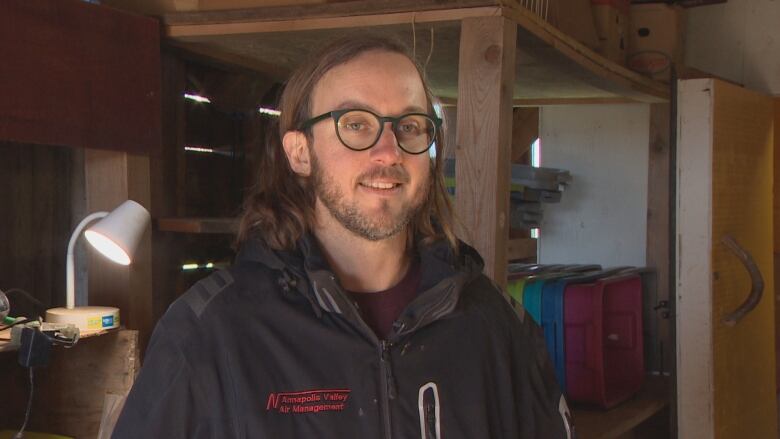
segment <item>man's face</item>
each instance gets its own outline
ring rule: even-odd
[[[426,153],[411,156],[400,149],[390,126],[386,124],[378,142],[368,150],[354,151],[344,146],[338,138],[332,118],[312,126],[313,141],[310,145],[311,176],[317,197],[315,209],[319,218],[328,214],[345,228],[366,239],[374,241],[391,237],[402,231],[418,211],[428,196],[430,173],[430,156]],[[325,74],[315,87],[312,96],[312,116],[339,109],[366,109],[383,116],[397,116],[411,112],[427,113],[427,98],[417,71],[410,61],[403,56],[395,53],[372,51],[363,54],[349,62],[336,67]]]

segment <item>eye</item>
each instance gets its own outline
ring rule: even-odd
[[[420,125],[417,121],[408,119],[403,119],[398,125],[398,130],[403,133],[410,134],[416,134],[420,132]]]
[[[359,131],[364,128],[364,124],[360,122],[350,122],[343,125],[342,125],[344,129],[355,131]]]
[[[352,133],[358,133],[374,129],[375,122],[371,121],[372,116],[361,112],[351,112],[343,115],[339,120],[339,127],[343,132]]]

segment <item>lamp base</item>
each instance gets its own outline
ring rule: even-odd
[[[69,308],[53,308],[46,311],[45,321],[50,323],[71,324],[75,325],[79,330],[82,335],[103,330],[118,328],[120,323],[119,314],[119,309],[112,307],[88,306]]]

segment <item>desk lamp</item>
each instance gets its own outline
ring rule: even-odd
[[[132,257],[145,230],[150,221],[150,213],[136,201],[127,200],[111,212],[98,212],[90,214],[79,223],[72,234],[67,248],[66,271],[66,307],[49,309],[46,313],[45,321],[51,323],[74,324],[82,334],[119,327],[119,309],[114,307],[82,306],[75,306],[75,283],[74,250],[75,244],[82,231],[91,223],[98,221],[84,232],[87,241],[107,258],[121,265],[129,265],[132,261]]]

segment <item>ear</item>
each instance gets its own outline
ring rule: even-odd
[[[282,141],[284,150],[291,168],[297,174],[303,176],[309,176],[311,172],[310,155],[308,145],[308,140],[305,134],[300,131],[287,131],[284,135]]]

